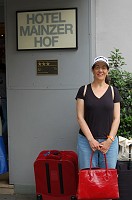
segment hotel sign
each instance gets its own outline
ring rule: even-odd
[[[17,11],[16,13],[17,25],[17,50],[21,50],[42,49],[60,49],[71,48],[76,49],[77,47],[77,8],[72,8],[70,9],[64,9],[50,10],[28,11]]]

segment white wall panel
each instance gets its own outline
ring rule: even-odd
[[[131,43],[132,39],[132,25],[131,27],[132,11],[131,13],[132,1],[130,0],[125,0],[127,1],[121,0],[110,0],[112,1],[106,0],[96,0],[96,54],[98,55],[102,55],[109,56],[111,50],[114,50],[114,48],[119,48],[121,53],[125,58],[126,64],[128,64],[122,68],[129,71],[132,71],[131,62],[131,57],[132,47]]]

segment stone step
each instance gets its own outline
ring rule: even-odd
[[[8,173],[0,175],[0,194],[14,194],[14,185],[10,184],[9,183],[9,174]]]
[[[4,181],[0,181],[0,194],[14,194],[14,185],[8,184],[6,181],[2,180]]]

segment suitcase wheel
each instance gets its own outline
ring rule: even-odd
[[[76,196],[71,196],[71,200],[77,200]]]
[[[40,194],[37,195],[37,200],[43,200],[42,195]]]
[[[43,200],[42,195],[40,194],[37,195],[37,200]],[[71,196],[71,200],[77,200],[76,196]]]

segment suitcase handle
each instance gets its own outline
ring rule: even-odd
[[[132,170],[132,160],[130,159],[132,159],[131,155],[132,157],[131,152],[132,144],[130,144],[129,147],[129,159],[128,166],[128,170]]]
[[[129,147],[129,160],[131,160],[131,152],[132,144],[130,144]]]
[[[49,150],[51,151],[47,151],[44,155],[46,158],[47,159],[51,159],[60,160],[62,156],[61,157],[61,152],[57,150]]]

